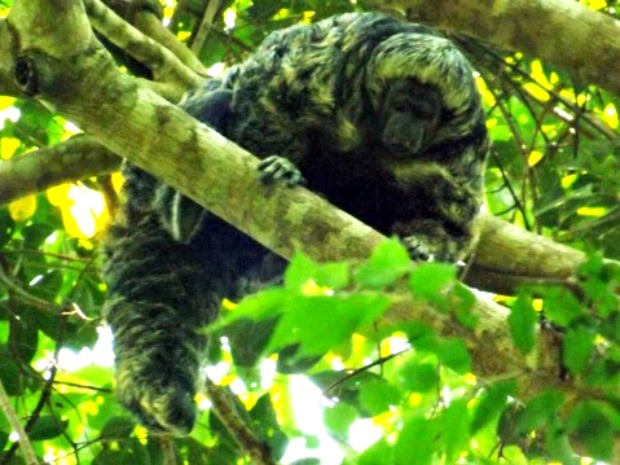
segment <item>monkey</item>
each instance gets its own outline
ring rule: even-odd
[[[264,183],[282,183],[293,188],[302,184],[385,235],[397,235],[404,242],[413,260],[457,262],[466,258],[476,244],[477,233],[473,225],[483,200],[483,175],[489,144],[484,115],[471,66],[454,44],[430,28],[376,13],[345,13],[308,25],[297,25],[271,33],[247,59],[187,97],[181,105],[188,113],[261,158],[257,174]],[[110,292],[104,312],[113,331],[118,399],[150,430],[174,434],[188,434],[196,421],[195,395],[199,386],[201,357],[207,341],[199,329],[214,321],[222,298],[237,299],[279,280],[287,262],[156,178],[134,166],[126,165],[124,218],[110,229],[104,274]]]

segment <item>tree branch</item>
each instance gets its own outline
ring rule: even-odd
[[[103,147],[88,136],[76,136],[61,144],[16,157],[7,161],[0,161],[0,205],[32,193],[43,191],[50,187],[67,182],[75,181],[98,175],[108,174],[119,168],[120,158]]]
[[[172,83],[177,84],[180,97],[187,89],[200,87],[204,83],[204,79],[183,63],[172,52],[125,21],[99,0],[84,0],[84,4],[93,27],[109,40],[129,54],[152,71],[156,81]]]
[[[408,18],[441,28],[457,30],[504,49],[518,50],[537,57],[575,74],[582,82],[595,84],[620,96],[620,37],[618,33],[620,22],[611,17],[590,9],[578,2],[570,0],[539,0],[535,2],[528,0],[493,0],[482,2],[478,0],[464,0],[457,2],[450,0],[370,0],[369,4],[379,9],[405,10]],[[604,55],[599,52],[605,50]]]
[[[498,293],[512,294],[520,284],[546,284],[554,282],[570,286],[578,266],[585,260],[585,255],[581,252],[524,230],[509,223],[488,215],[481,215],[477,221],[482,236],[471,270],[467,273],[466,282],[476,287]],[[77,136],[65,142],[8,160],[0,162],[0,204],[8,203],[22,196],[42,191],[59,184],[110,173],[118,169],[120,158],[88,136]]]
[[[200,76],[207,77],[207,70],[202,63],[194,53],[169,30],[163,26],[161,20],[151,12],[147,10],[141,10],[135,13],[135,26],[141,31],[164,46],[172,52],[187,66]]]
[[[38,465],[39,463],[31,443],[15,412],[11,406],[10,399],[1,380],[0,382],[0,409],[6,417],[11,428],[17,435],[17,439],[21,447],[25,463],[28,465]]]
[[[211,0],[208,1],[198,30],[193,41],[192,50],[196,56],[199,56],[201,50],[205,43],[208,36],[209,32],[212,27],[215,16],[220,7],[221,1],[219,0]]]
[[[276,465],[271,456],[271,452],[268,445],[259,440],[243,419],[239,414],[235,407],[236,398],[232,396],[226,388],[217,385],[207,377],[206,384],[207,393],[214,407],[214,412],[225,427],[237,443],[248,453],[254,464],[259,465]]]

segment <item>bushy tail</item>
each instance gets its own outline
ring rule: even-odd
[[[200,354],[205,346],[205,338],[199,331],[215,313],[218,300],[204,289],[206,279],[202,268],[193,257],[189,246],[174,241],[155,215],[147,215],[136,227],[114,226],[110,232],[111,237],[107,249],[107,260],[104,272],[109,289],[109,296],[104,313],[113,331],[116,360],[118,398],[120,402],[137,415],[145,426],[152,430],[159,430],[176,434],[186,434],[193,426],[196,416],[194,399],[199,381]]]

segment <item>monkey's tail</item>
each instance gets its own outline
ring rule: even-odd
[[[137,415],[143,424],[151,429],[177,434],[187,434],[195,423],[196,411],[194,399],[199,381],[200,355],[207,341],[199,329],[207,324],[217,308],[216,299],[209,299],[204,289],[205,281],[202,268],[192,255],[188,247],[173,240],[154,215],[147,215],[137,227],[115,226],[111,229],[104,274],[109,288],[109,295],[105,309],[105,315],[113,331],[118,397],[120,402]]]

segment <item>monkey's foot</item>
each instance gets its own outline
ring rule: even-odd
[[[258,168],[261,173],[260,176],[260,180],[265,184],[272,184],[276,182],[281,182],[290,187],[298,186],[304,183],[305,181],[301,173],[292,162],[285,158],[274,155],[266,158],[259,163]]]

